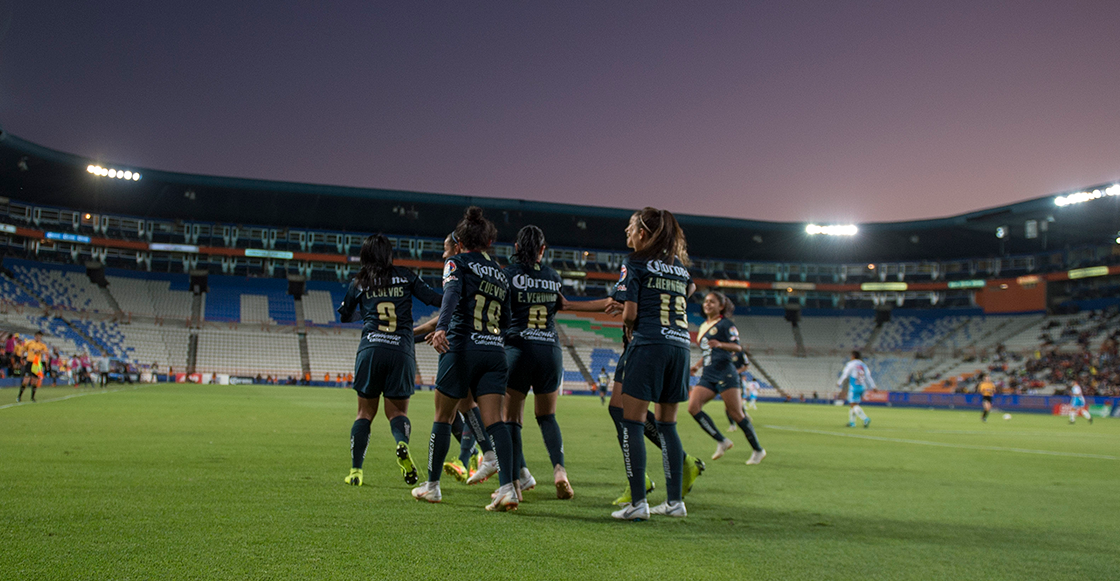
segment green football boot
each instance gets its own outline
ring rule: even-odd
[[[623,495],[613,501],[612,504],[617,505],[630,504],[632,500],[632,495],[629,486],[626,486]],[[647,495],[655,489],[655,485],[647,473],[645,477],[646,491]]]
[[[418,473],[410,454],[408,444],[404,442],[398,442],[396,449],[397,461],[405,480],[406,484],[413,485],[417,484],[418,480]]]
[[[686,454],[684,461],[684,472],[682,482],[682,488],[683,494],[689,493],[695,481],[703,472],[707,467],[700,459]]]

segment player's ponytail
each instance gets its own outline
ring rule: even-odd
[[[388,285],[392,273],[393,265],[392,246],[390,241],[381,234],[369,235],[364,241],[360,253],[360,261],[361,267],[356,277],[356,281],[359,287],[365,290],[379,290]]]
[[[497,230],[493,223],[484,217],[482,209],[476,206],[470,206],[466,211],[453,232],[455,240],[465,251],[484,251],[488,249],[496,238]]]
[[[647,242],[641,250],[636,250],[631,256],[638,260],[653,260],[658,259],[671,264],[674,259],[678,259],[686,266],[690,265],[685,236],[673,214],[667,210],[660,210],[650,207],[646,207],[634,214],[637,225],[646,235]]]
[[[512,258],[512,261],[527,267],[531,267],[537,264],[538,258],[542,249],[546,247],[545,237],[543,231],[538,227],[534,225],[527,225],[518,232],[515,245],[515,252]]]

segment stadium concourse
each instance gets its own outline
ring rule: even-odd
[[[575,300],[605,296],[616,280],[627,251],[620,235],[633,210],[225,178],[126,167],[55,151],[0,131],[0,332],[45,332],[48,343],[65,353],[85,352],[174,373],[174,380],[297,378],[338,386],[351,370],[360,326],[340,322],[335,310],[355,269],[356,250],[368,232],[384,231],[393,243],[397,263],[412,269],[434,286],[440,283],[442,240],[466,204],[482,205],[500,229],[493,253],[499,263],[508,264],[513,232],[530,222],[544,226],[550,245],[544,259],[563,276],[564,295]],[[679,215],[693,256],[692,275],[700,290],[688,309],[691,332],[700,324],[699,301],[708,289],[722,290],[736,303],[735,320],[765,398],[827,400],[835,396],[835,381],[851,349],[861,350],[881,388],[898,391],[952,392],[970,388],[978,370],[992,370],[1006,392],[1051,393],[1064,390],[1071,377],[1046,362],[1087,373],[1088,389],[1110,394],[1120,377],[1098,377],[1102,345],[1115,332],[1115,317],[1077,315],[1078,311],[1108,312],[1120,306],[1120,269],[1115,249],[1120,186],[1108,184],[938,220],[858,225],[797,224]],[[561,313],[558,320],[563,343],[565,390],[587,390],[602,369],[612,373],[621,350],[621,325],[616,318]],[[437,355],[424,345],[417,347],[418,384],[433,383]],[[417,320],[432,315],[432,309],[416,303]]]

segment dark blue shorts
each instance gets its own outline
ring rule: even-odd
[[[485,351],[462,351],[448,352],[440,355],[435,388],[447,396],[456,399],[463,399],[469,395],[476,397],[491,394],[505,395],[508,371],[505,351],[487,350]]]
[[[619,357],[613,379],[614,383],[622,383],[625,372],[625,364],[630,348],[627,346]]]
[[[563,360],[560,345],[554,344],[525,341],[518,345],[507,345],[505,350],[508,373],[507,388],[526,394],[531,390],[536,394],[549,394],[558,390],[563,376]]]
[[[688,399],[688,382],[690,362],[690,351],[687,347],[672,345],[655,344],[651,345],[632,346],[627,350],[625,369],[622,383],[623,393],[644,401],[659,403],[679,403]]]
[[[737,388],[741,387],[739,375],[732,364],[729,363],[725,365],[704,366],[701,377],[697,385],[708,389],[717,393],[721,393],[728,389]]]
[[[359,350],[356,357],[353,389],[363,398],[374,399],[383,396],[389,399],[407,399],[413,394],[416,371],[415,359],[408,354],[400,351],[389,349],[368,348]]]

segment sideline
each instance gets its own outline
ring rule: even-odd
[[[1109,460],[1120,460],[1120,457],[1105,455],[1017,448],[949,443],[897,438],[892,438],[808,429],[787,426],[765,425],[766,428],[785,431],[844,437],[889,442],[914,444],[941,447],[978,450],[1011,452],[1031,454]]]
[[[145,387],[160,384],[138,384],[132,387],[128,387],[109,390],[102,390],[85,392],[73,394],[58,398],[48,399],[41,399],[37,402],[33,402],[37,405],[65,400],[85,396],[113,393],[125,391],[133,391]],[[28,405],[32,405],[32,401],[25,401],[15,403],[0,405],[0,410]]]

